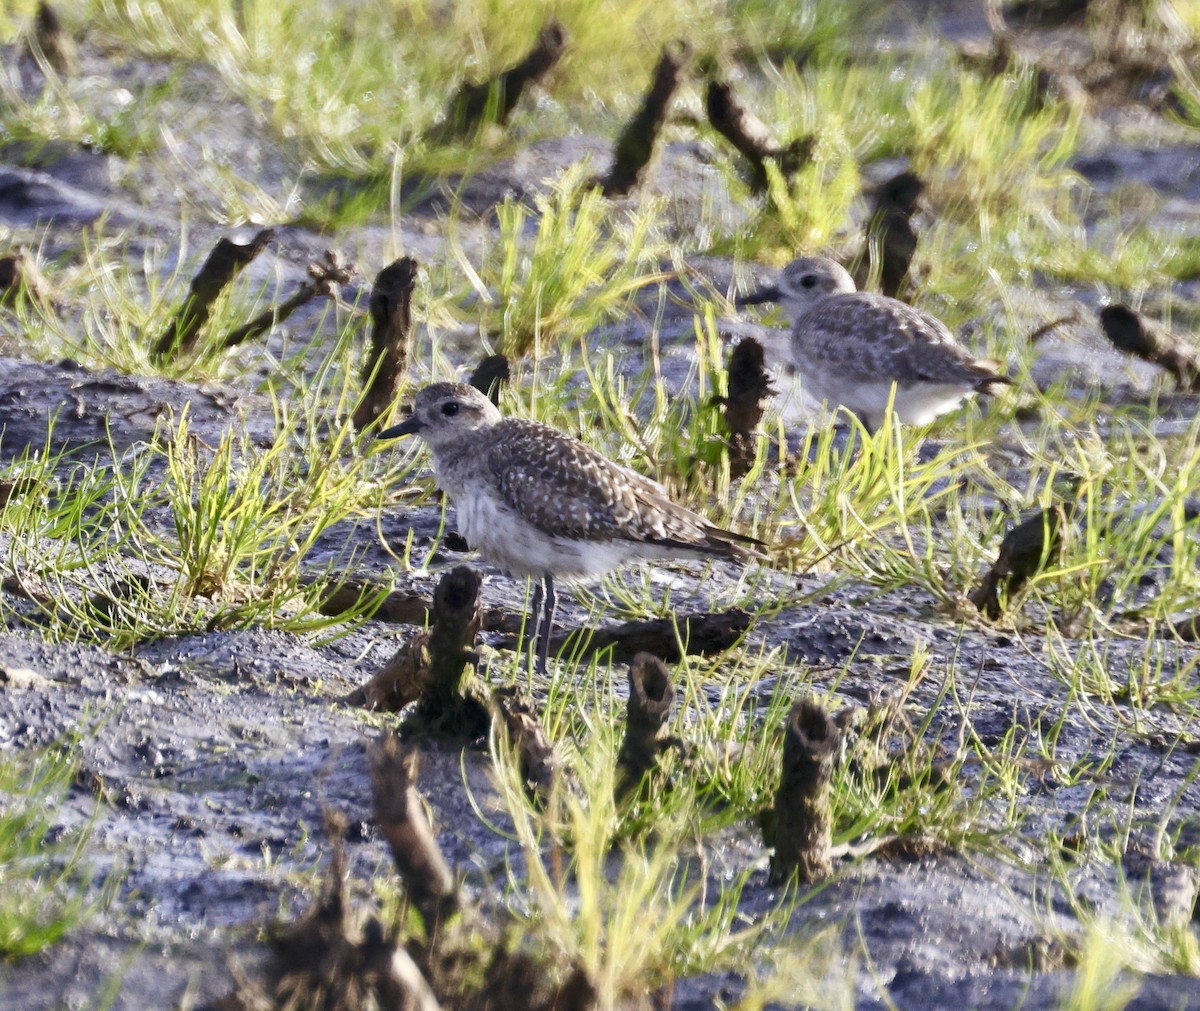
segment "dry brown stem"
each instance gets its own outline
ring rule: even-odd
[[[655,768],[660,754],[668,748],[681,746],[680,740],[664,734],[674,697],[674,691],[668,668],[658,658],[648,653],[638,653],[629,669],[629,695],[626,709],[625,732],[617,759],[623,771],[617,787],[618,796],[623,795],[642,781],[645,774]]]
[[[768,160],[773,161],[785,179],[795,173],[811,156],[813,142],[811,137],[799,138],[786,145],[781,145],[773,136],[767,126],[737,100],[730,86],[715,76],[709,81],[706,91],[706,112],[712,126],[723,136],[746,158],[750,165],[750,185],[755,192],[765,192],[768,179],[765,164]]]
[[[557,21],[552,19],[546,23],[529,53],[517,64],[488,81],[474,84],[465,83],[450,101],[440,129],[436,132],[439,143],[467,136],[484,127],[505,124],[526,88],[541,81],[554,67],[564,55],[569,39],[566,29]]]
[[[167,361],[194,348],[198,335],[211,316],[213,305],[223,291],[272,239],[275,230],[265,229],[258,232],[249,243],[237,243],[224,237],[219,240],[192,281],[188,295],[153,348],[153,356],[160,361]]]
[[[1193,392],[1200,392],[1200,364],[1195,351],[1186,347],[1160,325],[1123,304],[1112,304],[1103,308],[1099,315],[1102,328],[1109,340],[1119,349],[1165,369],[1172,374],[1179,388]]]
[[[609,197],[624,196],[635,188],[651,158],[659,135],[666,120],[669,104],[680,82],[687,61],[690,57],[690,47],[680,41],[673,41],[664,46],[649,89],[639,110],[627,124],[615,143],[613,163],[607,175],[601,182],[604,195]]]
[[[0,305],[13,305],[22,298],[35,300],[47,305],[53,302],[53,289],[39,268],[34,258],[25,247],[19,247],[14,252],[0,257]]]
[[[729,433],[729,450],[730,472],[733,477],[740,477],[746,473],[754,459],[755,434],[764,412],[764,403],[776,392],[771,385],[765,366],[764,350],[760,342],[752,338],[745,338],[732,348],[728,363],[728,394],[717,399],[724,409],[724,420]]]
[[[500,393],[510,379],[510,365],[507,357],[502,354],[493,354],[483,358],[471,374],[469,381],[470,385],[487,395],[493,403],[498,405]]]
[[[396,736],[389,733],[370,749],[370,757],[376,822],[388,844],[408,897],[423,918],[428,936],[435,940],[442,923],[459,908],[460,902],[452,873],[439,848],[416,787],[418,763],[416,749],[405,748]]]
[[[312,299],[322,297],[338,299],[341,284],[349,283],[353,275],[353,268],[337,251],[327,250],[322,261],[310,263],[308,269],[309,281],[303,283],[292,296],[279,305],[265,311],[244,325],[231,331],[222,338],[219,346],[229,348],[266,333],[281,323],[297,309]]]
[[[740,609],[734,608],[724,612],[691,614],[668,618],[626,622],[613,629],[584,629],[554,635],[551,639],[550,652],[560,655],[564,652],[585,657],[612,648],[614,661],[631,661],[638,653],[647,652],[673,663],[682,657],[681,646],[689,654],[709,655],[728,649],[734,645],[749,626],[749,615]],[[514,639],[505,642],[505,648],[517,648]]]
[[[353,417],[354,427],[359,430],[390,414],[402,384],[408,361],[412,328],[411,305],[418,269],[417,261],[409,257],[403,257],[386,266],[378,275],[369,301],[369,309],[372,320],[371,351],[364,365],[363,380],[365,391]]]
[[[491,696],[511,743],[518,753],[522,779],[531,795],[544,802],[549,798],[560,769],[560,763],[552,743],[528,703],[518,699],[512,691],[497,689]]]
[[[829,793],[829,784],[839,737],[838,728],[826,710],[814,702],[803,700],[794,704],[785,726],[781,782],[776,796],[772,838],[767,841],[775,850],[771,863],[771,881],[781,884],[794,874],[800,883],[810,883],[827,876],[831,871],[832,816]]]

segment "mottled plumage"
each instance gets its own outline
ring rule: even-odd
[[[553,575],[573,577],[603,573],[632,558],[705,557],[747,558],[756,553],[744,546],[760,542],[712,525],[692,511],[671,501],[661,484],[613,462],[585,444],[547,425],[520,419],[506,419],[481,392],[464,384],[440,383],[425,388],[416,397],[410,419],[380,434],[384,438],[418,433],[431,449],[436,480],[455,504],[459,531],[485,558],[514,575],[539,578],[544,585],[546,610],[539,625],[544,667],[554,600]]]
[[[958,345],[952,333],[939,319],[885,295],[857,291],[850,275],[836,262],[819,256],[794,260],[782,272],[777,284],[740,300],[743,305],[777,300],[794,319],[790,351],[808,392],[816,400],[849,409],[872,431],[880,427],[894,385],[894,410],[901,422],[922,425],[953,409],[973,393],[990,394],[1010,380],[996,371],[995,363],[974,359]]]

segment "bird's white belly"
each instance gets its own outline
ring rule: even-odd
[[[470,546],[478,551],[484,559],[518,577],[540,577],[546,573],[567,577],[593,575],[609,571],[638,553],[638,543],[628,541],[582,541],[553,536],[539,529],[521,517],[510,507],[490,496],[467,492],[454,498],[458,529]]]
[[[956,408],[971,391],[962,384],[918,383],[907,385],[885,380],[867,380],[855,379],[824,368],[809,366],[803,368],[803,383],[807,393],[815,400],[826,402],[832,410],[841,405],[848,408],[875,430],[881,425],[894,387],[893,408],[901,423],[913,425],[923,425]]]
[[[959,407],[974,392],[960,384],[949,384],[922,383],[909,387],[898,387],[895,397],[895,410],[902,423],[917,425],[928,424],[938,417]]]

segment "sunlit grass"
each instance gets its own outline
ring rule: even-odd
[[[523,859],[522,872],[509,875],[510,902],[536,939],[535,945],[558,960],[576,961],[588,971],[602,1007],[619,1007],[622,1000],[698,972],[741,966],[760,943],[785,927],[795,900],[792,896],[756,922],[738,915],[738,897],[751,875],[749,869],[717,891],[707,882],[697,832],[702,815],[693,778],[656,776],[649,792],[666,802],[643,805],[637,800],[621,801],[616,792],[620,772],[616,762],[622,728],[619,721],[567,706],[571,693],[564,688],[550,691],[543,720],[558,739],[571,772],[569,782],[563,778],[544,809],[536,809],[525,794],[516,763],[502,741],[492,743],[499,793],[512,822]],[[610,714],[616,709],[611,695],[597,702]]]
[[[1074,929],[1050,926],[1048,932],[1062,945],[1076,968],[1074,984],[1062,1006],[1070,1009],[1124,1007],[1140,992],[1142,975],[1176,974],[1193,977],[1200,975],[1200,945],[1190,924],[1190,907],[1170,910],[1157,901],[1161,896],[1148,874],[1119,872],[1115,895],[1098,907],[1079,898],[1076,888],[1086,872],[1056,857],[1049,862],[1054,877],[1060,882],[1080,925]],[[1157,864],[1160,869],[1171,866],[1164,862]]]
[[[1060,189],[1068,179],[1064,164],[1076,148],[1079,114],[1054,103],[1040,109],[1032,107],[1033,72],[1029,71],[988,80],[962,71],[925,79],[908,94],[907,107],[914,170],[923,177],[936,174],[949,200],[958,194],[976,206],[1000,208],[1020,194],[1020,202],[1035,201],[1042,192]]]
[[[364,455],[350,446],[356,437],[347,417],[329,431],[297,423],[312,420],[301,411],[280,413],[279,437],[264,449],[231,429],[212,446],[193,436],[187,416],[160,428],[160,437],[108,461],[69,464],[53,452],[26,452],[7,467],[4,475],[23,488],[0,513],[0,530],[10,535],[3,568],[28,589],[26,604],[12,609],[9,617],[33,623],[51,638],[121,646],[188,631],[265,626],[310,633],[349,629],[369,616],[387,591],[386,583],[347,613],[328,618],[318,608],[329,587],[353,574],[353,550],[315,567],[306,561],[323,533],[337,523],[375,515],[413,461],[405,456]]]
[[[27,93],[20,83],[20,66],[6,62],[0,70],[0,130],[5,142],[23,144],[25,159],[36,161],[44,145],[53,142],[69,142],[125,158],[132,158],[150,151],[160,143],[159,105],[174,86],[172,82],[147,85],[137,96],[125,91],[101,104],[75,81],[64,78],[46,64],[39,64],[45,82],[36,94]]]
[[[352,244],[348,223],[399,226],[416,177],[454,175],[446,212],[423,218],[449,238],[442,259],[423,264],[410,388],[459,373],[471,355],[444,334],[479,329],[483,345],[516,358],[502,410],[556,425],[647,476],[714,522],[763,539],[770,559],[718,580],[695,562],[677,584],[643,568],[573,591],[588,621],[676,614],[683,591],[751,614],[751,633],[721,656],[681,660],[670,731],[684,741],[633,799],[616,799],[621,666],[561,661],[545,685],[504,657],[488,673],[536,689],[543,722],[572,771],[543,809],[526,799],[506,747],[493,740],[497,792],[519,847],[503,894],[547,964],[584,964],[606,1007],[698,972],[734,971],[748,978],[745,1009],[787,1000],[850,1007],[855,967],[840,930],[795,934],[805,898],[792,893],[753,921],[738,911],[766,854],[714,871],[733,833],[754,853],[755,819],[777,789],[782,719],[801,693],[843,713],[870,660],[856,656],[830,670],[799,662],[780,616],[850,586],[855,608],[1010,638],[1059,696],[1036,701],[1037,729],[1014,717],[1000,734],[980,722],[974,671],[921,645],[899,651],[895,692],[850,715],[832,796],[836,842],[983,854],[998,861],[1055,848],[1025,820],[1039,780],[1103,787],[1125,742],[1164,714],[1185,724],[1200,712],[1196,654],[1170,631],[1176,617],[1200,608],[1200,423],[1156,430],[1153,402],[1123,406],[1065,380],[1037,391],[1013,293],[1142,298],[1200,270],[1196,238],[1160,222],[1164,205],[1129,186],[1101,198],[1066,167],[1080,147],[1081,110],[1037,95],[1031,71],[975,74],[929,43],[871,55],[853,49],[870,5],[622,1],[366,5],[98,0],[66,15],[102,41],[162,62],[164,83],[119,92],[76,79],[0,77],[0,131],[32,156],[47,143],[84,144],[122,159],[191,157],[165,113],[196,64],[257,122],[290,170],[279,193],[217,160],[195,169],[204,215],[220,223],[300,217]],[[269,346],[223,351],[218,338],[278,297],[268,286],[239,280],[221,301],[196,350],[164,364],[150,353],[204,255],[183,221],[178,243],[154,246],[98,226],[72,251],[37,255],[59,292],[59,308],[27,303],[0,310],[5,350],[131,374],[254,385],[274,434],[201,430],[188,413],[164,418],[154,438],[125,452],[100,444],[96,459],[35,450],[7,458],[0,476],[17,490],[0,510],[4,573],[23,593],[3,595],[4,617],[54,641],[81,640],[121,649],[171,634],[265,627],[331,637],[367,618],[387,583],[337,619],[319,613],[321,584],[349,574],[380,510],[436,504],[426,455],[417,445],[377,452],[350,428],[363,357],[363,319],[332,307],[311,331],[273,334]],[[932,212],[917,249],[924,271],[914,302],[967,333],[973,352],[1000,357],[1019,385],[982,410],[972,404],[923,431],[899,428],[763,427],[749,472],[731,477],[716,396],[725,392],[728,345],[715,304],[699,304],[690,336],[660,325],[678,295],[675,273],[694,254],[728,251],[776,264],[802,252],[847,252],[861,242],[864,182],[881,158],[903,159],[928,182]],[[679,37],[719,64],[782,143],[812,134],[814,157],[789,180],[769,168],[766,195],[750,194],[734,157],[685,116],[669,136],[700,142],[728,183],[730,208],[646,196],[608,202],[591,186],[592,164],[534,181],[482,213],[466,199],[473,171],[536,136],[577,130],[609,138],[638,103],[661,45]],[[1119,1006],[1129,994],[1119,972],[1197,972],[1193,934],[1155,922],[1141,896],[1104,913],[1073,912],[1087,929],[1068,943],[1077,969],[1066,1007]],[[437,121],[460,83],[483,80],[519,58],[551,15],[574,39],[561,66],[517,112],[509,136],[437,141]],[[1009,527],[1029,511],[1064,504],[1067,473],[1074,513],[1059,550],[989,625],[967,599]],[[20,951],[54,941],[71,903],[44,919],[25,917]],[[1185,123],[1200,124],[1200,89],[1183,59],[1175,61]],[[607,329],[642,311],[643,348],[606,346]],[[399,570],[428,568],[438,544],[393,549]],[[309,566],[313,554],[341,526],[354,530],[341,557]],[[1059,745],[1077,722],[1098,734],[1083,756]],[[12,40],[29,3],[0,11],[0,36]],[[1190,6],[1159,7],[1197,37]],[[1123,856],[1113,847],[1098,854],[1111,876]]]
[[[546,194],[533,197],[532,206],[509,197],[496,208],[498,235],[482,264],[472,265],[460,247],[455,250],[455,259],[476,291],[474,308],[483,328],[492,334],[498,351],[516,359],[533,352],[546,353],[564,342],[578,340],[625,310],[638,290],[665,278],[655,267],[666,251],[657,235],[653,207],[630,213],[616,212],[587,180],[587,166],[566,172]]]
[[[59,298],[75,307],[70,317],[47,305],[31,301],[17,307],[15,314],[0,315],[0,332],[19,337],[25,349],[42,359],[68,357],[91,368],[113,367],[126,374],[197,378],[227,378],[244,370],[245,347],[229,352],[219,346],[223,335],[258,314],[278,293],[263,290],[245,277],[237,278],[212,306],[212,315],[192,351],[163,359],[154,354],[155,344],[187,297],[190,281],[199,270],[210,249],[195,249],[185,224],[178,249],[149,246],[138,260],[129,255],[127,235],[106,235],[103,229],[83,235],[83,255],[79,263],[49,265],[46,270]]]
[[[78,766],[68,745],[61,748],[0,757],[0,884],[0,959],[6,960],[34,954],[56,943],[86,917],[91,908],[80,862],[89,834],[87,830],[71,832],[54,840],[55,812],[69,788]]]
[[[394,145],[411,146],[438,122],[448,96],[462,81],[485,81],[523,56],[550,17],[564,24],[572,43],[550,86],[556,101],[601,110],[611,105],[626,113],[648,80],[659,51],[667,41],[684,37],[701,52],[739,46],[751,51],[769,45],[799,52],[810,46],[841,47],[842,29],[857,15],[858,5],[815,2],[783,9],[760,3],[719,4],[704,0],[668,5],[641,0],[544,0],[515,7],[472,1],[445,11],[419,0],[394,5],[376,4],[323,8],[302,2],[233,4],[226,0],[204,0],[198,4],[95,0],[90,13],[96,27],[149,56],[212,64],[234,96],[263,109],[280,138],[301,144],[315,167],[362,175],[381,172]]]

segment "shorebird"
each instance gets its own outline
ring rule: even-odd
[[[378,434],[381,439],[417,434],[432,451],[435,479],[456,506],[458,530],[483,557],[514,576],[539,579],[533,599],[538,673],[546,673],[556,598],[554,576],[572,578],[602,574],[633,558],[717,557],[744,560],[763,556],[752,548],[763,542],[715,526],[696,513],[670,500],[662,485],[612,461],[580,441],[552,427],[528,420],[505,418],[483,393],[464,383],[436,383],[418,392],[409,419]]]
[[[953,333],[941,321],[894,298],[857,290],[849,273],[834,261],[824,257],[802,257],[785,266],[776,283],[736,300],[739,305],[777,301],[792,318],[791,355],[808,393],[816,400],[843,407],[856,415],[870,434],[880,428],[890,400],[900,422],[922,425],[957,407],[972,393],[995,394],[997,386],[1013,384],[1011,380],[997,371],[997,362],[974,359],[956,343]]]

